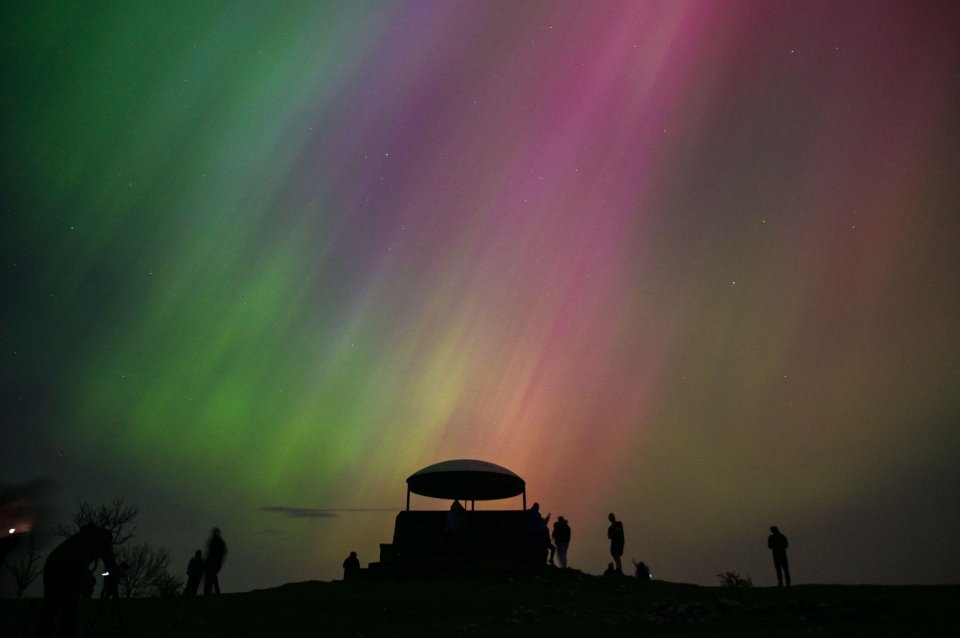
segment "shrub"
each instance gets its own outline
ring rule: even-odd
[[[723,587],[736,588],[748,588],[753,586],[750,576],[742,577],[739,573],[731,571],[726,571],[717,575],[720,580]]]

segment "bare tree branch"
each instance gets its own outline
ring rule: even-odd
[[[135,535],[137,530],[134,521],[139,513],[139,507],[126,504],[122,498],[116,498],[109,503],[96,506],[86,502],[81,502],[69,525],[60,525],[57,532],[61,536],[69,537],[78,532],[83,526],[91,524],[110,531],[113,538],[115,558],[118,568],[120,593],[125,597],[141,597],[175,595],[183,588],[183,580],[169,573],[170,558],[166,549],[152,547],[146,543],[128,543]]]
[[[136,527],[133,522],[139,512],[139,507],[132,505],[127,505],[122,498],[115,498],[110,503],[94,506],[85,501],[80,503],[78,510],[74,515],[70,525],[59,525],[57,534],[67,537],[74,535],[85,525],[92,524],[111,532],[114,544],[119,546],[124,544],[136,534]]]
[[[44,555],[40,553],[35,531],[31,530],[25,534],[26,540],[18,560],[5,566],[13,577],[16,591],[16,598],[21,598],[30,585],[42,574]]]
[[[183,585],[183,581],[169,574],[170,559],[167,550],[163,548],[152,548],[146,542],[120,547],[117,553],[117,562],[120,567],[120,587],[123,596],[133,598],[157,596],[176,595]]]

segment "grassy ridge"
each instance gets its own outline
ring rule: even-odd
[[[949,635],[960,586],[798,586],[783,590],[768,588],[732,589],[665,583],[642,584],[631,578],[605,578],[558,570],[539,576],[364,582],[303,582],[272,589],[213,597],[124,600],[120,624],[113,624],[98,600],[84,602],[77,635],[142,637],[263,636],[579,636],[600,631],[605,636],[811,636],[920,636]],[[33,635],[32,619],[39,608],[39,600],[0,601],[0,636]]]

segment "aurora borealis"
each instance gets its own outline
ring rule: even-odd
[[[3,482],[53,476],[62,506],[123,496],[142,507],[141,535],[170,549],[177,570],[218,524],[231,550],[220,580],[227,592],[339,575],[342,558],[355,549],[364,563],[374,560],[404,502],[406,476],[450,457],[488,459],[525,477],[529,498],[572,522],[571,565],[598,574],[607,563],[606,513],[615,511],[627,530],[625,559],[645,560],[661,578],[715,585],[718,571],[736,570],[765,585],[774,581],[764,537],[774,523],[790,538],[795,582],[955,583],[960,561],[948,541],[960,534],[956,495],[960,480],[960,12],[955,2],[798,1],[436,2],[12,2],[0,7],[2,275]],[[315,516],[282,516],[284,506]]]

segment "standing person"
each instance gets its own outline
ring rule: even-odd
[[[355,580],[361,575],[361,566],[356,551],[351,551],[349,556],[343,561],[344,576],[343,580]]]
[[[767,547],[772,550],[773,557],[778,583],[778,587],[783,587],[784,583],[789,587],[791,583],[789,568],[786,552],[788,545],[788,540],[779,530],[777,526],[771,526],[768,538]]]
[[[222,566],[227,550],[226,545],[221,536],[221,532],[219,528],[213,528],[212,533],[207,546],[207,555],[204,567],[204,595],[209,595],[213,590],[217,594],[221,594],[218,578],[218,574]]]
[[[452,504],[445,518],[443,530],[443,534],[446,541],[446,545],[445,549],[455,554],[459,555],[463,548],[463,537],[465,508],[460,504],[459,500],[455,500]]]
[[[444,534],[449,536],[456,537],[462,533],[463,529],[463,519],[466,511],[457,498],[451,505],[444,521]]]
[[[201,550],[197,549],[194,556],[189,562],[186,573],[188,577],[187,584],[184,593],[185,596],[196,596],[199,586],[204,574],[205,568]]]
[[[119,600],[119,586],[121,578],[126,572],[128,568],[128,562],[123,562],[114,569],[106,571],[103,577],[103,582],[100,595],[101,600],[111,598],[115,600]]]
[[[567,521],[563,516],[559,516],[553,527],[552,537],[556,547],[556,552],[561,568],[567,568],[567,552],[571,536],[571,530]]]
[[[95,590],[96,584],[95,568],[94,571],[89,572],[86,577],[83,587],[81,590],[81,599],[92,599]]]
[[[621,559],[623,553],[625,542],[622,522],[617,521],[614,514],[611,513],[607,516],[610,523],[607,534],[610,541],[610,551],[615,563],[616,573],[623,574]]]
[[[549,522],[551,515],[549,512],[545,518],[540,514],[540,504],[535,502],[529,511],[527,511],[528,521],[528,536],[532,555],[534,556],[537,563],[543,564],[549,551],[552,547],[550,540]]]
[[[66,539],[49,554],[45,562],[43,572],[43,601],[39,619],[37,635],[41,637],[53,636],[54,625],[59,616],[59,636],[70,637],[74,635],[79,601],[83,589],[90,576],[89,565],[98,560],[103,560],[106,571],[112,572],[116,570],[112,546],[114,542],[110,531],[86,524],[80,531]]]
[[[120,603],[119,586],[121,579],[127,574],[129,567],[129,562],[122,562],[114,569],[106,571],[103,577],[103,584],[100,596],[101,599],[111,599],[110,606],[110,617],[113,624],[116,625],[120,623]]]

